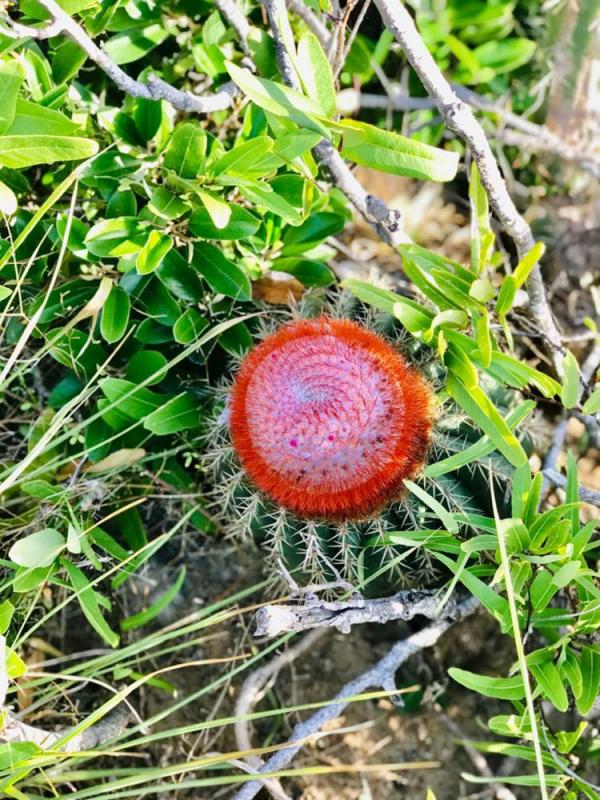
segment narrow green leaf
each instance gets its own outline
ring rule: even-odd
[[[562,361],[563,377],[561,392],[561,400],[565,408],[572,408],[576,406],[579,398],[579,389],[580,385],[579,368],[577,360],[571,351],[567,351]]]
[[[388,173],[425,180],[442,181],[451,181],[455,176],[458,168],[459,156],[457,152],[436,148],[365,123],[352,120],[344,120],[337,124],[343,133],[341,151],[342,155],[355,163]]]
[[[493,404],[479,386],[466,387],[450,373],[447,383],[448,392],[458,404],[490,438],[497,448],[513,466],[518,467],[527,463],[527,456],[519,442]]]
[[[600,411],[600,386],[596,388],[583,405],[582,410],[584,414],[588,414],[592,415]]]
[[[449,668],[448,673],[455,681],[469,689],[485,696],[499,699],[510,700],[521,700],[525,695],[525,691],[521,675],[505,678],[481,675],[465,670],[457,668]]]
[[[559,670],[552,661],[548,661],[541,665],[531,665],[530,670],[543,693],[558,710],[564,712],[568,709],[568,699]]]
[[[11,126],[15,117],[17,100],[20,88],[24,77],[23,67],[15,60],[1,63],[0,66],[0,135],[4,134]]]
[[[82,610],[89,623],[107,644],[113,648],[119,645],[119,637],[109,626],[103,616],[100,606],[98,593],[90,587],[88,579],[83,571],[66,559],[62,559],[62,564],[66,571],[72,586],[75,591]]]
[[[336,113],[336,94],[333,75],[330,63],[318,39],[311,31],[302,36],[298,44],[297,63],[298,70],[306,95],[314,100],[319,106],[323,115],[331,117]]]
[[[457,535],[459,531],[459,527],[453,515],[442,506],[440,502],[430,495],[426,490],[409,480],[404,480],[404,484],[409,491],[413,494],[430,509],[440,520],[448,532]]]
[[[332,139],[329,131],[321,121],[322,111],[318,104],[301,94],[281,84],[256,76],[246,68],[241,68],[230,62],[226,62],[226,67],[233,81],[256,105],[273,114],[292,120],[302,127],[316,131],[327,139]]]
[[[134,630],[147,624],[157,617],[167,606],[171,604],[181,589],[185,580],[186,572],[185,565],[180,570],[175,581],[172,586],[147,608],[140,612],[124,619],[121,623],[121,629],[124,631]]]
[[[582,678],[582,690],[580,695],[576,699],[577,708],[580,714],[584,716],[591,710],[600,693],[600,652],[590,647],[585,646],[581,648],[581,654],[579,662]]]

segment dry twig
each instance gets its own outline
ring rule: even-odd
[[[332,601],[321,600],[314,595],[310,596],[304,605],[276,604],[261,607],[255,615],[256,635],[272,638],[286,632],[298,632],[315,628],[319,629],[332,627],[343,633],[348,633],[353,625],[365,623],[383,623],[393,620],[408,620],[421,615],[432,620],[442,617],[451,619],[458,606],[458,602],[454,596],[441,609],[436,590],[404,590],[388,598],[369,599],[359,596],[348,600]]]
[[[480,172],[482,184],[487,192],[491,206],[505,231],[511,236],[521,257],[534,246],[535,240],[527,222],[518,211],[509,193],[483,129],[467,104],[458,97],[442,73],[418,32],[412,17],[399,0],[375,0],[384,22],[401,46],[408,60],[441,114],[447,127],[465,141]],[[552,360],[557,374],[562,374],[561,357],[563,350],[560,335],[551,313],[542,280],[540,268],[537,264],[531,272],[527,284],[529,295],[529,309],[548,343]]]
[[[417,633],[394,645],[386,655],[370,669],[345,685],[337,694],[330,704],[320,709],[303,722],[295,726],[289,741],[290,746],[275,752],[266,762],[259,772],[271,773],[282,769],[289,765],[304,743],[320,731],[322,727],[340,715],[346,707],[348,698],[358,695],[370,689],[379,688],[390,691],[395,691],[395,674],[399,667],[412,656],[424,649],[435,645],[440,638],[454,623],[467,617],[476,611],[479,605],[475,598],[470,598],[458,606],[453,620],[447,619],[436,621]],[[250,800],[255,797],[262,785],[260,781],[249,781],[235,794],[235,800]]]
[[[82,27],[67,14],[55,0],[40,0],[40,4],[48,11],[53,21],[47,26],[39,28],[22,25],[5,17],[2,33],[13,38],[46,39],[63,33],[77,43],[88,56],[123,91],[131,96],[152,100],[164,100],[179,110],[204,114],[229,108],[238,88],[231,82],[226,83],[213,94],[201,96],[179,90],[154,75],[148,77],[148,83],[143,83],[132,78],[120,67],[99,47],[95,43]]]
[[[108,741],[121,734],[132,719],[132,713],[124,702],[116,708],[113,712],[58,747],[63,752],[75,752],[83,750],[90,750]],[[68,730],[52,732],[24,723],[8,713],[3,728],[0,732],[0,741],[8,743],[23,742],[27,741],[33,742],[43,749],[48,750],[55,749],[57,743],[68,735]]]

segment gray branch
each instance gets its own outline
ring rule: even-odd
[[[565,490],[567,483],[567,477],[554,468],[549,467],[543,469],[543,475],[546,482],[546,486],[549,484]],[[595,490],[584,486],[579,486],[579,499],[584,502],[600,508],[600,491]]]
[[[108,741],[121,734],[126,728],[132,717],[131,712],[125,704],[121,704],[112,713],[72,738],[60,747],[61,752],[76,752],[82,750],[89,750]],[[55,749],[56,744],[67,734],[67,730],[52,732],[24,723],[8,713],[4,725],[0,733],[0,741],[7,743],[23,742],[28,741],[33,742],[43,749]]]
[[[422,630],[395,644],[387,654],[369,670],[348,683],[340,690],[330,704],[320,709],[307,719],[294,727],[289,742],[289,746],[276,752],[269,758],[261,769],[260,773],[272,773],[282,769],[289,765],[305,743],[322,729],[325,725],[338,717],[344,710],[348,703],[348,698],[358,695],[368,690],[380,688],[391,691],[395,690],[395,674],[399,667],[412,656],[424,649],[434,646],[445,632],[455,623],[474,613],[480,603],[474,598],[470,598],[458,606],[452,619],[448,618],[434,622]],[[261,781],[249,781],[235,795],[234,800],[252,800],[262,787]]]
[[[408,620],[421,615],[434,621],[442,616],[452,618],[458,606],[456,598],[452,596],[440,612],[439,594],[434,590],[404,590],[388,598],[368,599],[361,596],[347,600],[335,601],[323,601],[312,595],[304,605],[278,604],[264,606],[258,610],[255,616],[255,635],[272,638],[286,632],[299,632],[315,628],[334,628],[343,633],[349,633],[353,625],[367,623],[383,623],[393,620]]]
[[[201,96],[179,90],[155,76],[150,76],[148,83],[143,83],[132,78],[122,69],[99,47],[95,43],[82,27],[65,12],[55,0],[40,0],[41,5],[48,11],[52,18],[52,23],[44,28],[38,28],[21,25],[5,18],[2,33],[13,38],[22,38],[45,39],[62,33],[78,44],[92,61],[123,91],[131,96],[152,100],[165,100],[179,110],[204,114],[226,109],[230,106],[238,88],[229,81],[213,94]]]
[[[401,222],[401,212],[396,209],[390,209],[383,201],[368,193],[356,178],[336,149],[324,138],[314,149],[315,156],[321,165],[328,170],[334,183],[346,196],[356,209],[386,243],[394,247],[411,240],[403,230]],[[285,44],[292,35],[289,19],[283,0],[264,0],[264,5],[267,11],[275,43],[278,65],[284,82],[291,88],[302,91],[295,68]]]
[[[233,0],[215,0],[215,4],[220,12],[234,29],[236,31],[241,47],[247,55],[249,54],[248,45],[248,38],[250,34],[250,25],[241,7]]]
[[[401,46],[408,60],[441,114],[447,127],[465,141],[479,170],[482,183],[488,195],[491,206],[505,231],[513,238],[521,257],[534,246],[535,240],[528,224],[518,211],[509,193],[483,129],[467,104],[458,97],[442,73],[422,39],[409,13],[399,0],[375,0],[384,22]],[[562,345],[560,335],[552,316],[543,285],[540,268],[537,264],[530,274],[527,286],[530,298],[529,307],[549,345],[551,357],[558,375],[562,373],[561,361]]]

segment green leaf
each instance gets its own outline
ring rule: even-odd
[[[8,600],[4,600],[0,605],[0,635],[5,634],[9,627],[12,619],[15,608],[13,604]]]
[[[169,220],[177,219],[185,214],[190,209],[190,205],[172,193],[166,188],[161,186],[154,190],[149,202],[148,207],[151,212],[164,219]]]
[[[302,216],[284,197],[272,189],[270,185],[264,182],[253,182],[251,185],[245,184],[239,187],[241,194],[255,205],[279,216],[285,221],[293,225],[299,225],[302,221]]]
[[[227,226],[230,220],[231,214],[231,209],[230,205],[215,194],[198,189],[197,193],[202,201],[207,212],[214,226],[220,231]]]
[[[238,67],[227,60],[226,67],[233,81],[256,105],[273,114],[293,121],[304,128],[317,131],[323,137],[327,139],[331,138],[329,131],[321,121],[322,113],[319,105],[303,95],[279,83],[253,75],[248,69]]]
[[[584,414],[593,414],[597,413],[600,409],[600,386],[596,388],[583,405],[582,410]]]
[[[5,133],[12,136],[53,135],[60,137],[76,136],[81,133],[80,126],[61,113],[34,102],[25,100],[19,98],[16,103],[16,112],[12,124]]]
[[[13,216],[16,212],[18,207],[18,201],[13,191],[4,183],[0,181],[0,210],[4,216],[9,217]],[[6,297],[10,295],[10,291],[6,287],[2,287],[2,293]],[[5,299],[2,296],[0,299]]]
[[[298,72],[307,96],[313,99],[319,106],[323,115],[331,117],[336,113],[336,94],[333,75],[330,63],[318,39],[311,31],[302,36],[298,44],[297,63]]]
[[[204,166],[207,143],[206,133],[197,124],[190,122],[179,123],[175,129],[164,158],[164,167],[173,171],[182,178],[189,179],[195,178]]]
[[[75,592],[81,608],[86,618],[92,627],[109,646],[117,647],[119,643],[119,637],[109,626],[102,614],[100,606],[98,593],[90,587],[88,579],[84,573],[67,559],[62,559],[62,563],[67,573],[70,582]]]
[[[583,678],[578,657],[570,647],[566,649],[565,659],[561,665],[561,670],[564,674],[570,686],[575,698],[580,697],[583,690]]]
[[[173,241],[171,237],[166,234],[156,230],[152,230],[149,235],[144,245],[136,257],[136,269],[139,275],[144,275],[149,274],[155,271],[170,250],[173,246]]]
[[[47,528],[18,540],[10,549],[8,555],[9,559],[20,566],[33,569],[50,566],[65,547],[65,538],[57,529]]]
[[[535,577],[530,588],[530,598],[534,611],[538,612],[543,610],[547,606],[554,594],[558,591],[558,587],[553,584],[552,575],[547,569],[542,569]]]
[[[175,433],[187,429],[197,427],[199,423],[199,413],[198,402],[189,394],[185,392],[173,398],[150,414],[144,420],[143,427],[156,435],[163,435]]]
[[[490,330],[490,323],[489,314],[486,308],[479,314],[473,312],[473,324],[475,332],[475,337],[478,347],[477,353],[483,367],[488,369],[492,360],[492,342]]]
[[[565,408],[572,408],[576,406],[578,401],[580,382],[578,361],[571,351],[567,351],[562,361],[563,375],[561,394],[561,400]]]
[[[518,467],[527,463],[527,456],[519,442],[493,404],[479,386],[473,386],[468,389],[456,378],[450,373],[447,383],[447,388],[449,393],[457,403],[489,437],[497,448],[513,466]]]
[[[469,186],[469,196],[471,205],[472,223],[471,229],[472,233],[471,242],[471,268],[478,275],[482,273],[488,264],[494,240],[494,236],[489,223],[489,207],[487,193],[481,183],[479,170],[474,160],[471,167]]]
[[[85,62],[87,58],[87,54],[76,42],[65,38],[63,42],[55,49],[52,61],[52,75],[56,84],[66,83],[74,77]]]
[[[342,287],[347,289],[362,302],[386,313],[393,315],[395,304],[402,300],[401,296],[389,290],[375,286],[367,282],[355,279],[347,279],[341,282]],[[433,319],[433,314],[431,314],[429,319]],[[429,320],[426,326],[429,327]]]
[[[4,134],[12,125],[15,115],[18,95],[23,78],[23,69],[17,61],[10,61],[0,63],[0,135]]]
[[[509,275],[504,278],[502,282],[496,303],[495,309],[496,313],[502,321],[511,309],[515,299],[517,289],[517,285],[513,275]]]
[[[164,397],[149,390],[144,387],[139,387],[133,382],[117,378],[106,378],[100,382],[100,388],[102,392],[116,410],[135,420],[143,419],[164,403]]]
[[[585,646],[581,648],[581,655],[579,661],[581,671],[583,688],[580,695],[576,699],[577,708],[580,714],[584,716],[591,710],[600,692],[600,652],[590,647]]]
[[[6,135],[0,137],[0,165],[14,169],[21,169],[40,164],[49,164],[89,158],[98,151],[98,145],[94,140],[77,137],[73,137],[50,135]]]
[[[252,293],[250,282],[247,274],[234,263],[225,257],[217,247],[207,243],[197,243],[194,247],[192,265],[205,279],[213,291],[239,300],[246,301],[251,299]]]
[[[180,344],[190,344],[195,341],[209,324],[207,320],[194,308],[189,308],[178,318],[173,327],[173,336],[176,342]]]
[[[126,379],[134,383],[141,383],[144,381],[148,381],[147,385],[152,385],[161,382],[164,378],[168,370],[168,362],[166,357],[159,351],[145,349],[138,352],[128,361],[126,369]]]
[[[171,249],[162,260],[155,273],[159,280],[168,290],[173,297],[188,303],[197,303],[204,299],[205,290],[201,280],[197,273],[175,249]]]
[[[218,340],[220,345],[231,354],[238,357],[244,355],[251,347],[253,342],[252,337],[245,323],[239,323],[232,326],[222,333]]]
[[[481,460],[494,451],[494,445],[488,436],[484,436],[477,442],[460,452],[427,466],[424,472],[425,476],[434,478],[474,462]],[[536,407],[534,401],[524,401],[507,415],[505,421],[510,430],[514,430]]]
[[[500,74],[514,70],[528,62],[532,57],[536,49],[536,42],[527,39],[514,37],[488,41],[476,48],[473,54],[483,67],[488,67],[493,70],[495,74]]]
[[[227,224],[222,228],[217,227],[206,208],[199,209],[192,214],[189,220],[189,229],[195,235],[204,239],[229,240],[239,240],[254,235],[260,226],[260,220],[246,209],[236,204],[224,204],[229,206],[229,218]]]
[[[458,668],[449,668],[448,673],[455,681],[469,689],[488,697],[507,700],[520,700],[524,698],[525,692],[521,675],[505,678],[480,675]]]
[[[100,332],[104,340],[111,344],[120,340],[125,332],[129,321],[130,309],[131,305],[129,295],[119,286],[113,285],[102,309],[100,324]]]
[[[531,665],[530,670],[544,694],[559,711],[565,712],[568,708],[568,699],[559,670],[552,661],[548,661],[540,665]]]
[[[335,277],[332,271],[321,262],[316,260],[298,257],[285,257],[274,260],[272,267],[274,270],[291,274],[306,286],[319,287],[325,287],[330,285],[335,282]]]
[[[440,502],[430,495],[426,490],[409,480],[404,480],[404,484],[409,491],[429,508],[442,523],[448,532],[456,535],[459,531],[459,527],[453,515],[442,506]]]
[[[136,98],[134,105],[133,116],[136,128],[145,143],[150,141],[156,134],[159,131],[162,120],[162,105],[160,101],[150,100],[143,98]]]
[[[97,223],[90,229],[85,238],[85,243],[89,251],[94,255],[101,257],[118,257],[137,253],[143,246],[147,238],[146,228],[140,223],[136,217],[120,217],[107,219]]]
[[[231,149],[219,158],[210,170],[215,177],[224,173],[242,176],[247,176],[252,170],[253,165],[263,159],[265,155],[272,151],[273,141],[269,136],[260,136],[237,144]]]
[[[525,283],[534,267],[541,259],[545,251],[545,245],[541,242],[537,242],[523,257],[518,264],[512,276],[515,282],[517,288],[519,288]]]
[[[162,23],[154,23],[146,26],[120,32],[110,38],[103,44],[103,49],[112,61],[119,65],[131,63],[140,59],[168,38],[169,33]]]
[[[327,237],[335,236],[343,230],[345,223],[345,218],[340,214],[329,212],[317,212],[311,214],[301,225],[288,228],[284,233],[282,239],[284,246],[282,253],[286,256],[297,255],[313,248],[324,241]]]
[[[121,629],[124,631],[134,630],[147,624],[158,616],[175,598],[182,588],[186,574],[186,569],[184,565],[180,570],[175,581],[169,589],[165,592],[147,608],[140,612],[124,619],[121,623]]]
[[[459,158],[458,153],[433,147],[411,139],[389,132],[368,124],[352,120],[343,120],[339,124],[343,132],[341,155],[358,164],[392,174],[417,178],[422,180],[449,181],[455,177],[457,171]]]

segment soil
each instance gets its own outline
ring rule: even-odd
[[[513,659],[511,640],[501,635],[496,624],[487,615],[479,614],[450,630],[435,647],[414,657],[396,674],[397,687],[419,687],[408,695],[405,708],[385,698],[352,703],[329,728],[332,733],[305,747],[294,763],[294,767],[388,764],[407,764],[407,768],[334,774],[283,781],[285,790],[293,800],[422,800],[430,788],[438,800],[486,796],[477,793],[483,788],[467,782],[462,775],[476,771],[459,738],[479,740],[494,738],[486,727],[486,721],[493,713],[507,713],[510,705],[468,693],[446,676],[448,667],[457,666],[490,674],[504,674]],[[278,675],[273,687],[253,710],[322,701],[334,696],[343,685],[372,666],[397,641],[427,623],[419,619],[410,624],[394,622],[379,626],[359,626],[346,635],[330,631],[308,652]],[[212,546],[209,557],[197,560],[190,569],[184,595],[159,623],[165,624],[183,610],[234,591],[241,575],[245,585],[261,576],[262,555],[250,542],[241,547]],[[249,650],[252,643],[247,614],[219,627],[188,657],[217,658]],[[209,695],[166,720],[168,727],[189,724],[207,718],[232,714],[246,672],[224,691]],[[230,751],[237,749],[231,726],[218,733],[216,737],[179,737],[166,755],[164,744],[150,755],[155,763],[184,759],[208,750]],[[294,725],[309,714],[306,710],[274,723],[275,717],[255,725],[251,733],[253,746],[286,741]],[[180,696],[193,692],[223,672],[219,666],[173,672],[170,677]],[[147,689],[140,710],[145,718],[164,708],[171,701],[162,694]],[[160,594],[175,564],[160,567],[155,590]],[[215,794],[195,791],[180,798],[212,798]],[[410,769],[410,762],[433,762],[431,768]],[[151,575],[145,575],[145,585],[154,581]],[[490,760],[492,770],[499,765]]]

